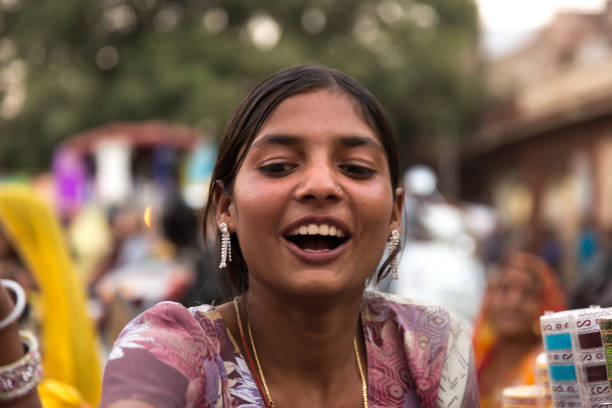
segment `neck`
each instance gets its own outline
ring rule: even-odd
[[[264,373],[269,382],[274,383],[278,376],[305,384],[310,384],[317,387],[330,386],[335,378],[357,370],[353,345],[353,338],[357,337],[361,344],[359,317],[359,313],[363,289],[344,296],[334,296],[332,301],[314,302],[310,299],[284,298],[277,296],[270,296],[265,292],[252,288],[243,296],[243,310],[251,325],[256,348],[262,363]]]

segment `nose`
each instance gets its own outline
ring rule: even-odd
[[[522,289],[520,287],[512,286],[508,289],[508,290],[505,297],[507,302],[514,305],[519,305],[525,300],[524,297]]]
[[[296,198],[301,201],[335,201],[341,199],[344,193],[341,187],[338,183],[337,176],[331,164],[319,161],[308,165],[302,175],[302,179],[299,185],[295,191]]]

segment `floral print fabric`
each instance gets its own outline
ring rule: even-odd
[[[116,341],[104,371],[102,408],[122,399],[136,399],[160,407],[217,407],[262,408],[264,403],[244,358],[220,315],[212,306],[206,305],[187,309],[177,303],[162,302],[139,316],[127,325]],[[422,304],[387,294],[365,292],[361,311],[368,365],[368,398],[370,407],[435,408],[474,408],[479,406],[470,337],[457,320],[440,307]]]

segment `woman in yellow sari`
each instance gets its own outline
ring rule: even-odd
[[[509,386],[535,384],[536,357],[543,350],[539,330],[539,318],[546,310],[557,311],[565,309],[565,297],[557,277],[542,259],[535,255],[522,252],[514,252],[509,255],[502,265],[499,274],[489,287],[478,319],[475,325],[473,337],[474,354],[478,377],[481,408],[500,408],[502,404],[501,399],[503,389]]]
[[[44,380],[37,388],[44,408],[97,406],[100,396],[101,370],[96,343],[96,336],[92,322],[87,315],[85,286],[77,275],[71,259],[62,230],[53,211],[29,187],[16,185],[1,185],[0,190],[0,227],[20,259],[35,281],[38,291],[28,291],[28,296],[40,328],[38,335],[42,357]]]

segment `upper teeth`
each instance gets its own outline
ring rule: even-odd
[[[345,236],[344,232],[332,225],[324,224],[316,225],[318,224],[309,224],[307,225],[303,225],[291,231],[288,235],[312,235],[335,236],[341,238]]]

